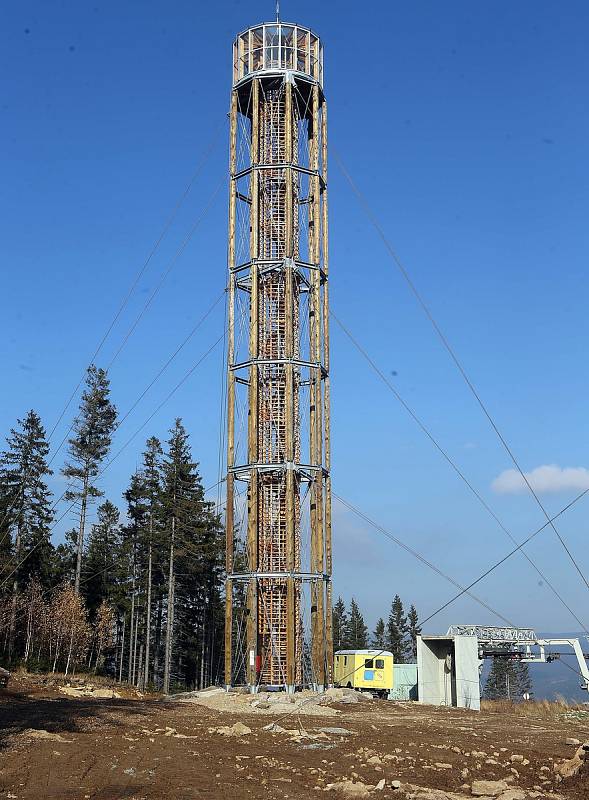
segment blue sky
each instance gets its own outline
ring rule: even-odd
[[[586,71],[587,4],[580,2],[461,2],[373,3],[361,15],[355,2],[312,2],[282,3],[282,18],[312,26],[324,39],[330,134],[330,228],[333,307],[519,541],[544,522],[540,511],[526,493],[496,493],[492,481],[512,466],[358,204],[332,156],[337,152],[371,206],[526,471],[546,465],[588,467],[586,409],[588,198]],[[172,257],[227,174],[227,121],[232,39],[238,30],[273,16],[273,3],[66,2],[23,2],[4,9],[0,51],[3,173],[0,212],[3,224],[0,358],[5,372],[0,418],[2,434],[32,406],[50,431],[121,300],[204,154],[211,154],[97,361],[106,366]],[[468,581],[512,546],[338,329],[334,326],[332,338],[334,489],[460,581]],[[224,286],[226,269],[226,183],[222,183],[205,217],[111,370],[113,398],[123,415]],[[453,588],[335,504],[335,593],[356,596],[372,625],[396,591],[424,617],[452,595]],[[164,437],[175,415],[184,417],[207,486],[217,481],[222,349],[217,348],[106,472],[102,487],[118,503],[148,434]],[[516,623],[569,631],[577,625],[521,557],[516,557],[477,587],[482,598]],[[222,303],[118,430],[114,450],[123,445],[223,331]],[[586,591],[552,532],[545,531],[528,549],[585,623]],[[589,501],[583,500],[559,521],[558,528],[587,572],[586,537]],[[431,622],[432,632],[459,621],[493,622],[490,614],[466,598]],[[566,479],[544,486],[542,501],[555,513],[578,492]],[[75,409],[71,406],[51,441],[59,445]],[[51,484],[58,495],[63,484],[56,475]]]

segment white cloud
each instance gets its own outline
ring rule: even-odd
[[[534,491],[538,493],[554,493],[569,490],[575,490],[580,491],[589,488],[589,469],[582,467],[567,467],[563,468],[555,464],[539,466],[528,472],[524,473]],[[500,494],[520,494],[529,491],[520,473],[514,469],[507,469],[494,479],[491,485],[493,490]]]

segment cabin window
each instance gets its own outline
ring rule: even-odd
[[[252,69],[255,71],[263,68],[263,27],[259,27],[252,30],[252,57],[253,55]]]
[[[347,664],[347,656],[344,656],[344,666],[348,665]]]
[[[378,669],[384,669],[384,659],[376,659],[375,664],[375,668]]]
[[[373,659],[365,659],[365,661],[364,665],[366,669],[373,669],[374,667],[374,663]]]

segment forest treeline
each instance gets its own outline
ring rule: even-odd
[[[11,429],[0,457],[0,661],[7,667],[22,664],[31,670],[62,671],[93,670],[142,687],[155,687],[166,692],[223,682],[224,568],[225,541],[222,518],[206,496],[188,434],[180,418],[174,421],[164,442],[153,436],[145,441],[139,465],[119,498],[104,498],[100,478],[111,457],[112,438],[117,426],[117,411],[111,400],[109,380],[104,369],[89,367],[79,409],[69,432],[66,457],[60,472],[65,487],[61,496],[55,499],[47,484],[52,473],[47,438],[40,416],[32,409]],[[418,619],[413,605],[406,615],[400,599],[395,596],[386,622],[380,618],[371,637],[355,599],[348,610],[340,597],[333,610],[334,649],[376,647],[392,650],[398,661],[414,660]],[[65,503],[74,524],[59,545],[51,541],[59,503]]]
[[[213,504],[205,500],[203,485],[183,421],[176,419],[165,443],[152,436],[146,441],[139,466],[123,492],[123,510],[102,494],[100,477],[109,456],[117,419],[105,370],[89,367],[79,410],[71,428],[66,459],[61,471],[65,490],[59,499],[67,503],[76,524],[59,545],[51,543],[57,504],[46,483],[52,471],[48,463],[49,448],[41,418],[32,410],[10,432],[5,450],[0,457],[0,654],[5,665],[25,664],[29,669],[71,671],[76,668],[93,669],[141,686],[155,686],[167,692],[176,688],[202,686],[222,679],[222,597],[224,534]],[[95,523],[88,525],[91,504],[97,504]]]
[[[382,617],[378,619],[374,630],[371,634],[356,600],[352,597],[349,610],[340,596],[333,607],[333,628],[334,650],[375,648],[392,652],[395,663],[415,663],[417,656],[416,638],[421,632],[416,607],[412,604],[406,614],[401,598],[396,594],[393,599],[386,621]]]

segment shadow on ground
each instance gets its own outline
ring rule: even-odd
[[[103,726],[119,727],[125,724],[123,717],[128,721],[132,716],[145,717],[148,713],[144,703],[139,701],[118,699],[113,700],[75,699],[56,697],[30,697],[16,690],[5,689],[0,691],[0,749],[5,748],[13,736],[29,729],[40,730],[62,734],[89,731],[95,731]]]

